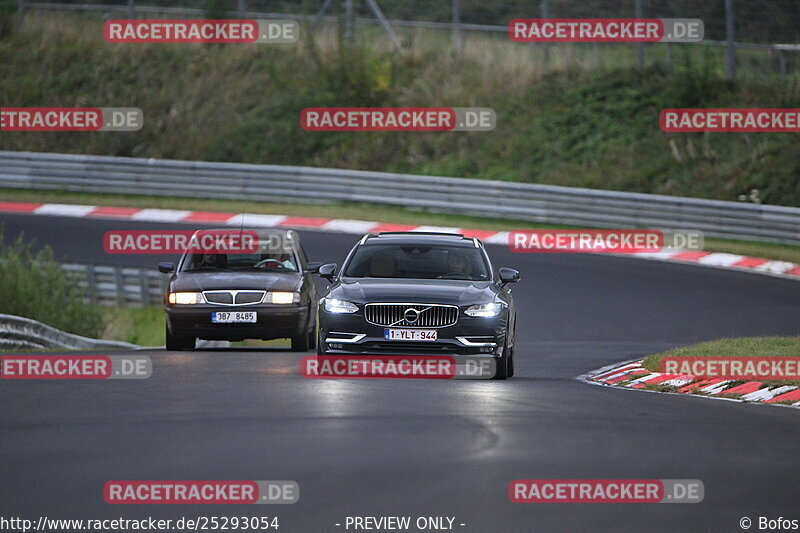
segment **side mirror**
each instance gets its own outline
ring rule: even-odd
[[[305,271],[309,273],[317,273],[322,265],[324,264],[321,262],[308,262]]]
[[[500,279],[502,284],[513,283],[517,282],[521,280],[521,276],[520,272],[514,269],[506,267],[501,267],[499,270]]]
[[[329,280],[329,281],[333,281],[334,277],[336,273],[337,265],[336,263],[329,263],[323,265],[319,267],[318,272],[320,276]]]
[[[170,262],[162,262],[158,263],[158,270],[162,273],[168,274],[169,273],[173,272],[175,268],[174,263]]]

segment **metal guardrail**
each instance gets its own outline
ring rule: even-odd
[[[136,349],[141,347],[137,345],[119,341],[101,340],[88,338],[68,333],[34,320],[14,315],[0,314],[0,350],[30,350],[53,349],[78,350],[107,349]]]
[[[133,267],[109,266],[86,264],[61,264],[63,268],[79,287],[85,289],[88,303],[110,306],[131,307],[162,306],[168,277],[157,271]]]
[[[394,205],[448,213],[580,226],[616,228],[648,228],[703,231],[707,236],[800,245],[800,208],[533,184],[308,167],[206,162],[0,151],[0,188],[10,188],[216,199],[246,199],[252,201],[286,201],[311,203],[346,201]]]

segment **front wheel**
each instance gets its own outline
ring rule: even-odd
[[[304,352],[315,348],[316,344],[316,326],[310,325],[310,316],[307,322],[310,326],[308,330],[300,334],[299,336],[291,338],[291,352]]]
[[[510,352],[507,347],[504,347],[502,355],[496,359],[496,371],[493,379],[498,380],[504,380],[513,375],[513,362],[508,362],[513,359],[513,355]]]
[[[291,352],[303,352],[308,351],[310,347],[309,336],[304,333],[297,337],[291,337]]]
[[[174,335],[171,333],[168,325],[166,325],[165,329],[166,349],[172,351],[191,350],[195,348],[195,343],[196,339],[194,337],[190,337]]]

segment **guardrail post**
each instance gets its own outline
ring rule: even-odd
[[[122,276],[121,267],[115,266],[113,269],[113,277],[114,281],[116,302],[119,307],[124,307],[125,303],[124,281]]]
[[[353,0],[344,0],[345,21],[344,38],[344,46],[348,49],[352,47],[354,37],[355,27]]]
[[[143,269],[139,269],[138,273],[139,281],[140,307],[147,307],[149,304],[149,282],[148,275],[147,271]]]
[[[727,47],[725,59],[725,75],[728,80],[735,80],[736,76],[736,59],[735,44],[734,40],[735,36],[734,19],[733,0],[725,0],[726,35],[727,43]]]
[[[238,5],[237,9],[239,18],[245,18],[246,8],[246,0],[238,0]]]
[[[540,18],[550,18],[549,2],[548,0],[541,0],[540,7]],[[549,63],[550,57],[550,43],[544,42],[541,43],[543,52],[543,63],[546,67]]]
[[[783,50],[779,49],[778,51],[779,67],[780,77],[782,81],[786,81],[787,77],[787,60],[785,54]]]
[[[135,0],[128,0],[128,19],[132,19],[136,18],[135,7]]]
[[[642,69],[644,68],[644,45],[641,41],[636,43],[637,68]],[[642,18],[642,0],[635,0],[635,18],[640,19]]]
[[[459,57],[463,54],[464,44],[464,38],[461,26],[461,5],[460,0],[452,0],[452,35],[454,54]]]
[[[23,29],[24,21],[24,0],[18,0],[18,28],[20,31]]]
[[[87,265],[85,269],[85,273],[87,284],[87,293],[89,301],[92,305],[97,304],[97,294],[95,280],[96,276],[95,269],[95,265]]]

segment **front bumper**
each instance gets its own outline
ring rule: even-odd
[[[320,346],[324,354],[427,355],[483,355],[496,357],[501,355],[506,342],[507,321],[504,313],[494,318],[470,317],[461,314],[456,325],[434,328],[396,328],[399,329],[435,329],[437,333],[437,341],[407,341],[387,340],[384,335],[386,327],[369,323],[365,320],[362,311],[351,314],[333,314],[320,309]]]
[[[191,336],[208,340],[224,340],[235,341],[247,339],[256,339],[267,340],[296,337],[305,334],[308,328],[309,313],[307,307],[299,306],[260,305],[246,306],[228,306],[195,305],[191,306],[167,306],[166,311],[168,325],[172,334],[180,336]],[[211,313],[221,311],[257,312],[257,319],[255,323],[218,324],[211,322]]]

